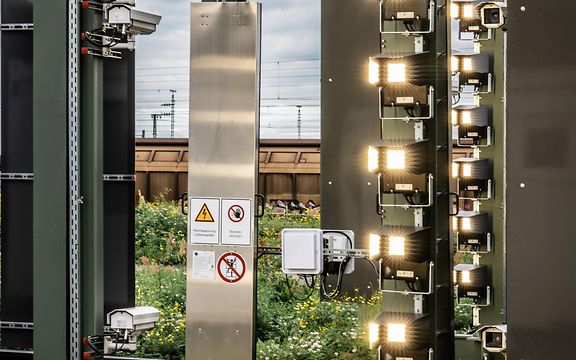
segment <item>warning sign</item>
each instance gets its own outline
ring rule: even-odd
[[[196,222],[214,222],[214,219],[209,209],[208,205],[205,202],[202,206],[195,219]]]
[[[244,276],[246,272],[246,264],[244,260],[241,255],[235,252],[227,252],[220,257],[218,261],[217,267],[220,278],[224,281],[228,283],[236,283],[240,281]]]
[[[222,199],[222,245],[251,245],[252,239],[252,199]]]
[[[243,220],[244,216],[244,210],[242,206],[238,205],[234,205],[230,207],[228,211],[228,215],[229,219],[233,222],[239,222]]]
[[[220,234],[220,198],[189,198],[189,213],[191,217],[190,226],[190,231],[189,235],[191,244],[219,244]]]

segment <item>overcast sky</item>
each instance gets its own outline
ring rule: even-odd
[[[261,136],[265,138],[298,138],[297,127],[298,109],[302,120],[302,138],[320,138],[320,0],[262,0],[263,8]],[[170,108],[160,108],[161,104],[170,101],[170,89],[175,90],[176,110],[176,137],[187,137],[188,109],[189,17],[189,0],[138,0],[138,7],[162,15],[163,19],[156,33],[150,36],[140,36],[137,41],[136,108],[137,136],[145,129],[147,138],[152,136],[151,113],[168,112]],[[158,137],[170,137],[170,117],[164,117],[158,123]]]

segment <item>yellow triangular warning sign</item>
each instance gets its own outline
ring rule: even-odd
[[[195,219],[195,222],[214,222],[214,219],[206,203],[204,203],[198,214]]]

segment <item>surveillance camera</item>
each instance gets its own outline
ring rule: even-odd
[[[479,12],[481,20],[482,25],[486,28],[491,29],[496,29],[501,27],[505,24],[506,10],[506,3],[502,2],[483,2],[476,7]]]
[[[160,313],[156,308],[149,306],[141,306],[143,307],[138,307],[118,309],[114,310],[107,314],[107,321],[111,329],[121,332],[127,331],[134,332],[138,332],[154,328],[155,324],[160,320]]]
[[[476,333],[481,340],[483,349],[488,352],[493,353],[505,353],[507,350],[507,325],[494,325],[492,326],[485,326],[479,329]]]
[[[161,22],[161,16],[136,9],[130,2],[120,1],[115,1],[105,6],[105,18],[106,26],[112,28],[118,28],[123,35],[148,35],[156,31],[156,26]]]

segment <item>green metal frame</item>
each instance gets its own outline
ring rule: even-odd
[[[68,166],[67,131],[68,127],[67,100],[67,60],[68,49],[67,32],[68,16],[66,0],[34,2],[34,35],[33,46],[34,50],[33,75],[33,126],[34,196],[33,200],[34,212],[33,268],[34,280],[34,346],[36,360],[68,359],[68,220],[67,203],[68,193],[67,182]]]

